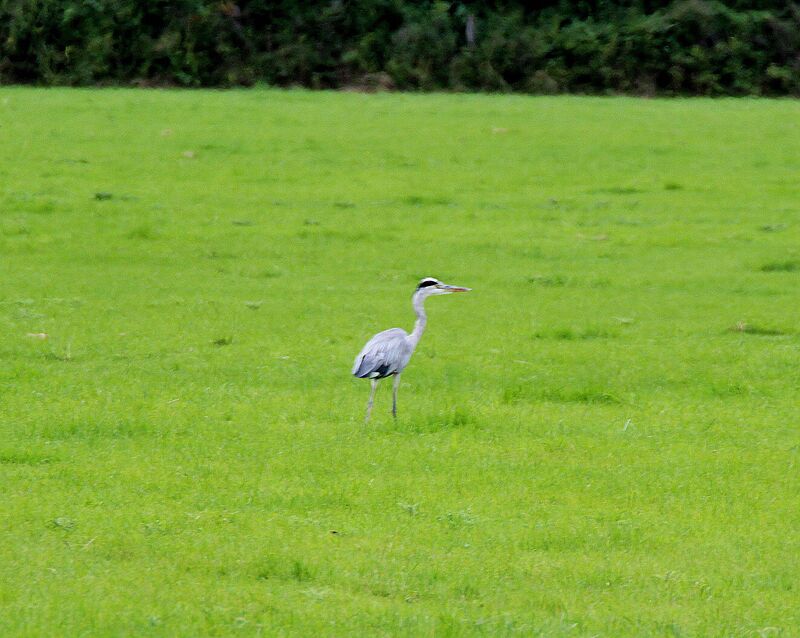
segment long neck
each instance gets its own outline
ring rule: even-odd
[[[425,329],[426,325],[427,319],[424,307],[424,295],[417,293],[413,296],[412,301],[413,307],[417,318],[412,332],[409,336],[412,346],[415,347],[419,341]]]

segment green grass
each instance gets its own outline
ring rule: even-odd
[[[788,101],[676,100],[379,95],[262,91],[3,90],[0,100],[0,636],[510,635],[545,636],[789,637],[800,628],[800,435],[798,431],[800,243],[800,103]],[[429,327],[404,377],[397,423],[391,420],[389,383],[380,387],[370,427],[361,424],[369,385],[348,376],[353,357],[374,331],[413,323],[409,297],[418,278],[429,275],[475,289],[469,294],[428,300]]]

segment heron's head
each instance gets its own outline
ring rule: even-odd
[[[456,286],[446,284],[432,277],[426,277],[419,282],[415,293],[425,297],[437,295],[441,295],[450,294],[456,292],[467,292],[471,290],[470,288]]]

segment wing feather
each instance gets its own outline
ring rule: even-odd
[[[370,339],[355,359],[351,374],[359,378],[382,378],[396,373],[404,368],[410,357],[410,347],[407,341],[407,333],[398,327],[377,334]]]

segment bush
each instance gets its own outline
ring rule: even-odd
[[[325,3],[281,0],[0,0],[0,82],[52,85],[141,84],[200,86],[236,86],[263,82],[280,86],[299,85],[317,88],[395,86],[402,89],[604,93],[734,95],[800,95],[800,6],[794,3],[697,0],[659,1],[654,0],[505,2],[413,2],[401,0],[329,0]],[[475,24],[475,42],[466,42],[467,20]]]

